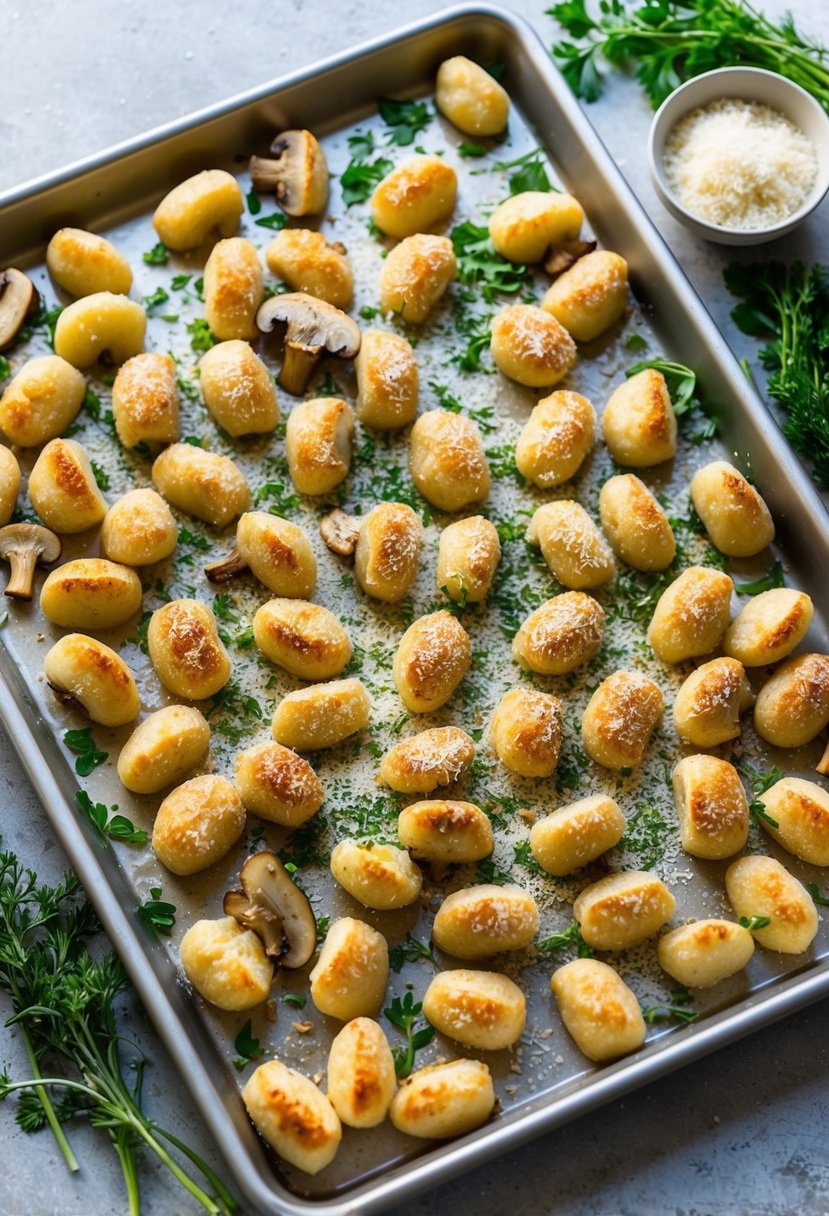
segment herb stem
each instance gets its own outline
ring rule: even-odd
[[[54,1136],[69,1170],[73,1173],[78,1172],[79,1164],[64,1132],[47,1091],[42,1085],[35,1084],[34,1088]],[[25,1026],[21,1026],[20,1030],[22,1039],[29,1061],[33,1076],[36,1081],[42,1079],[42,1075],[37,1057]]]

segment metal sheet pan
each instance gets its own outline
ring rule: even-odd
[[[751,469],[771,505],[788,569],[819,604],[829,544],[823,507],[673,259],[590,128],[533,33],[525,24],[495,8],[467,5],[198,114],[0,197],[0,263],[38,261],[48,236],[61,224],[74,222],[104,230],[141,215],[184,175],[210,165],[238,169],[237,152],[266,144],[275,128],[298,125],[329,133],[368,114],[378,94],[423,92],[441,60],[454,52],[506,63],[511,97],[553,155],[565,182],[587,201],[590,222],[604,245],[623,251],[631,266],[633,288],[671,356],[698,368],[709,400],[719,404],[720,434],[737,463]],[[824,945],[790,970],[770,966],[747,996],[736,991],[695,1025],[657,1036],[636,1056],[600,1070],[575,1068],[461,1142],[425,1149],[380,1172],[370,1167],[357,1182],[304,1199],[276,1177],[240,1106],[234,1077],[205,1017],[194,1016],[193,999],[177,981],[169,956],[129,911],[135,904],[135,881],[73,811],[75,781],[30,678],[0,647],[0,712],[74,868],[86,886],[146,1005],[245,1195],[260,1212],[372,1212],[485,1160],[763,1025],[829,992],[829,968]]]

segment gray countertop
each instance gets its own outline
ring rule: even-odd
[[[454,1209],[466,1216],[501,1216],[520,1207],[529,1216],[555,1211],[560,1216],[781,1216],[785,1213],[829,1214],[829,1102],[829,1042],[825,1002],[737,1044],[397,1209],[399,1215]],[[346,2],[279,0],[269,5],[237,0],[230,9],[214,0],[173,4],[166,0],[46,0],[17,8],[8,0],[3,21],[4,72],[0,76],[0,189],[4,189],[171,119],[447,6],[420,0]],[[14,1125],[12,1102],[0,1105],[0,1216],[101,1216],[125,1211],[120,1172],[102,1133],[80,1126],[71,1133],[82,1171],[70,1178],[47,1132],[27,1137]],[[588,114],[738,355],[754,355],[754,344],[737,333],[728,316],[732,302],[722,286],[721,271],[732,252],[696,241],[660,207],[648,181],[644,151],[651,111],[634,81],[617,76]],[[0,789],[3,842],[46,879],[54,879],[66,864],[7,740],[0,735]],[[143,1011],[125,1002],[125,1019],[152,1062],[147,1075],[147,1109],[219,1166],[220,1162]],[[774,257],[829,261],[829,203],[792,238],[744,255],[747,260]],[[143,1184],[145,1216],[193,1216],[199,1209],[148,1161]],[[779,15],[787,6],[816,39],[829,45],[829,7],[806,0],[765,0],[764,11]],[[504,6],[528,19],[548,46],[555,36],[555,24],[543,13],[543,0],[515,0]],[[3,1031],[0,1060],[18,1075],[26,1068],[18,1042]]]

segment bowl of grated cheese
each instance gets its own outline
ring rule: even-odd
[[[713,70],[687,82],[670,95],[656,113],[651,128],[648,151],[651,174],[657,194],[671,214],[697,235],[718,243],[733,245],[759,244],[788,234],[816,209],[829,189],[829,116],[810,94],[783,76],[763,69],[738,67]]]

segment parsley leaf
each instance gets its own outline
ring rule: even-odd
[[[358,133],[348,138],[348,145],[352,155],[352,159],[341,177],[341,186],[343,201],[347,207],[366,201],[376,186],[393,169],[393,162],[387,158],[381,157],[372,162],[367,159],[375,151],[373,135],[369,132],[365,134]]]
[[[417,1021],[422,1009],[422,1002],[415,1002],[411,991],[407,991],[402,1000],[396,996],[390,1006],[384,1009],[385,1016],[392,1024],[403,1031],[406,1036],[406,1046],[402,1048],[396,1045],[392,1047],[396,1074],[401,1080],[412,1072],[416,1052],[430,1043],[436,1031],[429,1023],[417,1028]]]
[[[110,811],[117,812],[117,805],[109,808],[104,804],[94,802],[85,791],[78,790],[75,795],[76,805],[104,838],[116,839],[128,843],[144,843],[149,837],[144,829],[137,829],[127,817],[114,813],[110,816]]]
[[[169,251],[163,243],[159,242],[151,249],[143,254],[143,260],[146,264],[160,266],[167,265],[169,258]]]
[[[81,776],[87,776],[97,767],[105,762],[109,754],[98,749],[92,736],[92,727],[82,729],[70,730],[64,734],[63,741],[66,747],[78,756],[75,762],[75,772]]]
[[[736,594],[754,596],[773,589],[785,587],[782,564],[778,559],[768,572],[754,581],[743,583],[735,583]]]
[[[150,891],[149,898],[137,909],[139,917],[148,928],[163,936],[170,936],[176,920],[176,905],[161,900],[162,891],[161,887],[152,887]]]
[[[661,1022],[676,1021],[684,1023],[689,1023],[697,1019],[698,1015],[690,1006],[692,999],[690,993],[685,989],[680,988],[672,992],[671,1001],[664,1004],[642,1009],[642,1016],[650,1026]]]
[[[452,229],[451,237],[457,261],[457,276],[460,282],[470,285],[481,284],[481,294],[486,302],[493,303],[499,294],[516,294],[531,284],[531,274],[525,266],[514,264],[496,252],[490,238],[488,228],[476,225],[469,220]]]
[[[274,214],[257,219],[255,222],[256,226],[271,230],[279,231],[285,228],[287,220],[284,214],[280,212],[275,212]]]
[[[8,359],[4,356],[0,355],[0,381],[7,379],[11,373],[11,366]]]
[[[495,162],[494,169],[499,170],[516,169],[508,178],[510,196],[529,191],[547,192],[555,190],[547,175],[543,151],[541,148],[536,148],[523,155],[510,161]]]
[[[241,1069],[254,1060],[259,1058],[264,1054],[264,1050],[259,1040],[252,1035],[252,1023],[250,1018],[238,1033],[234,1041],[234,1048],[237,1054],[233,1061],[235,1068]]]
[[[575,919],[568,928],[562,932],[548,936],[537,943],[537,948],[546,953],[555,953],[571,945],[576,945],[579,958],[593,958],[593,951],[582,938],[580,926]]]
[[[779,823],[766,812],[765,805],[761,799],[761,795],[783,778],[784,774],[778,766],[774,766],[765,771],[756,770],[748,766],[737,766],[740,773],[747,778],[751,786],[752,797],[749,803],[749,813],[759,822],[775,829],[779,828]]]
[[[459,155],[463,158],[481,158],[487,154],[487,149],[482,145],[474,143],[461,142],[458,146],[457,150]]]
[[[423,959],[427,959],[437,966],[437,961],[429,944],[414,937],[411,933],[407,932],[405,942],[398,943],[389,950],[389,963],[392,970],[396,973],[400,973],[405,962],[413,963]]]
[[[215,346],[216,340],[210,330],[207,320],[203,318],[196,318],[186,326],[187,333],[191,335],[191,347],[194,352],[205,352]]]
[[[378,108],[383,121],[392,129],[388,132],[387,143],[402,146],[412,145],[418,132],[425,128],[435,117],[424,102],[403,101],[382,97],[378,99]]]
[[[767,916],[741,916],[739,922],[741,926],[752,932],[763,929],[771,923],[771,918]]]
[[[829,907],[829,897],[822,894],[817,883],[812,882],[807,884],[807,889],[815,904],[817,905]]]

